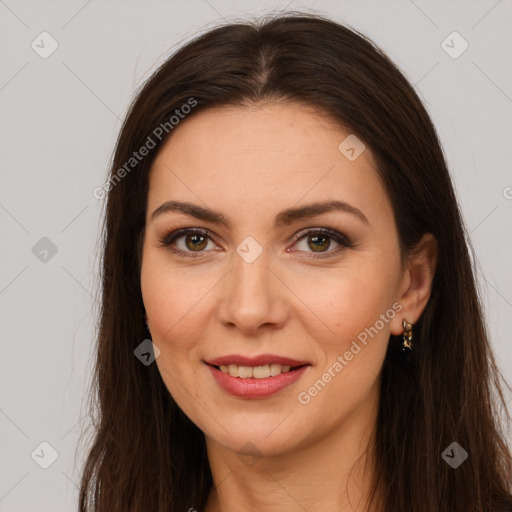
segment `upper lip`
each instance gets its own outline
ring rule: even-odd
[[[311,364],[307,361],[301,361],[281,356],[269,354],[264,354],[252,357],[233,354],[234,355],[227,355],[205,361],[209,364],[214,366],[227,365],[249,366],[253,367],[258,366],[262,366],[268,364],[273,364],[288,365],[292,367],[296,367]]]

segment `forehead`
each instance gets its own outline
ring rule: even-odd
[[[355,136],[312,108],[298,104],[279,104],[275,103],[257,106],[209,109],[195,114],[178,125],[160,150],[151,170],[148,203],[148,213],[170,199],[203,203],[217,210],[231,209],[241,212],[263,213],[274,205],[279,210],[301,202],[306,203],[321,200],[344,200],[364,211],[368,217],[382,215],[379,209],[391,209],[376,171],[374,158],[367,146],[355,160],[347,158],[346,145],[354,146]],[[360,151],[363,146],[355,146],[356,151]]]

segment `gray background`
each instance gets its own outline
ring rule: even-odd
[[[176,45],[223,20],[287,8],[326,14],[369,35],[401,68],[425,102],[439,132],[481,270],[479,274],[488,323],[499,365],[508,381],[512,380],[512,350],[509,339],[512,328],[512,175],[511,171],[512,73],[509,62],[512,44],[512,3],[508,1],[407,1],[268,2],[214,0],[121,2],[93,0],[59,2],[0,0],[0,49],[1,169],[0,196],[1,247],[0,296],[2,334],[0,364],[0,512],[74,510],[76,501],[78,476],[82,458],[74,459],[83,414],[85,391],[90,381],[95,308],[97,294],[98,234],[103,203],[92,196],[93,188],[103,185],[114,143],[133,92]],[[470,45],[457,59],[447,53],[441,43],[456,30]],[[30,46],[34,40],[39,52],[51,50],[51,40],[39,35],[46,30],[58,44],[57,50],[45,60]],[[40,443],[49,442],[59,456],[47,470],[39,465],[51,462],[51,449]],[[460,39],[447,39],[452,53],[462,48]]]

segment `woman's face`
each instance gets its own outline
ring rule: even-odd
[[[370,427],[377,409],[380,373],[390,333],[401,334],[401,320],[408,317],[406,304],[401,299],[410,283],[401,270],[398,238],[392,210],[375,170],[375,163],[369,148],[364,149],[346,132],[336,128],[312,110],[298,104],[273,104],[265,106],[208,110],[180,123],[159,153],[151,171],[141,277],[142,293],[153,342],[161,350],[156,363],[167,388],[185,414],[213,441],[231,451],[275,455],[295,450],[338,431],[351,422]],[[160,208],[169,201],[188,204],[189,214],[177,208]],[[337,202],[338,208],[311,207]],[[197,231],[169,236],[185,228]]]

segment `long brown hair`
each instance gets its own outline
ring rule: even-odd
[[[203,433],[184,415],[166,389],[155,364],[145,366],[134,355],[134,350],[147,336],[140,285],[140,267],[148,191],[148,175],[159,148],[175,127],[170,119],[178,110],[191,116],[214,106],[243,106],[262,101],[290,101],[315,107],[318,112],[354,133],[372,150],[378,166],[377,170],[394,210],[402,255],[407,256],[425,232],[433,233],[438,242],[438,261],[428,305],[414,328],[414,355],[406,362],[400,355],[400,337],[391,336],[382,371],[382,383],[376,441],[377,470],[371,498],[380,495],[379,510],[390,512],[492,512],[512,510],[512,457],[506,438],[510,417],[502,391],[502,377],[494,360],[475,277],[477,270],[440,143],[433,124],[414,89],[390,59],[362,33],[320,16],[292,12],[250,22],[225,24],[195,38],[172,55],[144,84],[131,106],[119,136],[111,166],[103,230],[100,317],[90,404],[94,433],[82,473],[79,511],[118,512],[203,510],[212,484]],[[442,452],[455,440],[468,454],[468,459],[455,470],[442,459]],[[145,145],[153,147],[133,165],[133,152]]]

